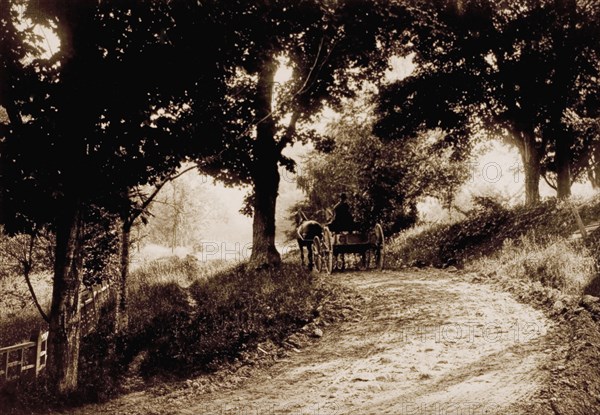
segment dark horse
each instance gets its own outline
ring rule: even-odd
[[[309,220],[303,212],[299,210],[296,214],[297,235],[297,239],[300,250],[302,266],[304,263],[304,247],[306,247],[308,252],[308,266],[310,270],[312,270],[314,263],[312,247],[313,241],[316,236],[322,238],[323,226],[318,222],[313,220]]]

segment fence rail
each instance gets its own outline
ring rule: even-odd
[[[39,331],[36,341],[26,342],[0,349],[0,381],[6,382],[17,379],[33,370],[34,376],[37,377],[42,369],[46,367],[48,331],[43,332]]]
[[[6,347],[0,348],[0,384],[17,379],[30,374],[37,378],[42,370],[46,367],[48,342],[49,331],[40,331],[37,335],[35,340],[21,343]],[[81,335],[84,336],[90,333],[94,330],[99,314],[99,310],[108,297],[110,292],[108,284],[104,284],[97,289],[91,288],[82,290],[81,295],[80,311],[81,317],[80,323]]]

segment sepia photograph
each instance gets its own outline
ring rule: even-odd
[[[600,0],[0,0],[0,415],[600,415]]]

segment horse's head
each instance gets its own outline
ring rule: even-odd
[[[300,209],[296,212],[295,217],[296,226],[300,226],[302,223],[303,222],[307,221],[308,219],[307,217],[301,209]]]
[[[332,209],[329,208],[325,208],[324,211],[325,216],[326,220],[327,223],[331,222],[334,218],[335,215]]]

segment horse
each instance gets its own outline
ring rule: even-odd
[[[296,230],[297,236],[297,241],[299,246],[302,266],[304,266],[304,247],[306,247],[308,252],[308,264],[309,270],[312,270],[314,262],[312,247],[313,241],[315,237],[322,237],[323,231],[323,226],[318,222],[314,220],[309,220],[303,212],[300,209],[295,216],[297,228]]]

